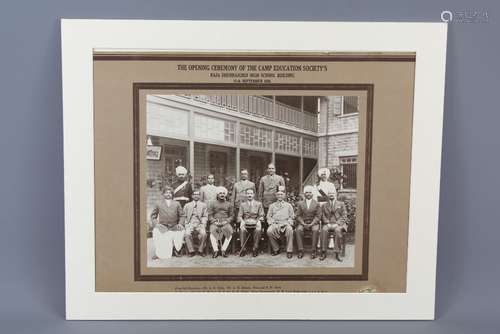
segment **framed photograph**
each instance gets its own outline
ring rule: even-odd
[[[66,317],[72,319],[433,319],[446,45],[446,23],[380,23],[62,20],[62,40],[64,109],[66,281]]]
[[[146,152],[146,159],[148,160],[152,160],[159,161],[161,158],[162,146],[147,145]]]

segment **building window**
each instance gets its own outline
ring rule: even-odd
[[[355,114],[359,113],[359,100],[358,96],[344,96],[343,99],[343,105],[342,114],[344,115]]]
[[[303,139],[303,155],[306,156],[317,157],[318,153],[318,144],[317,140],[312,140],[304,138]]]
[[[194,133],[196,138],[203,139],[225,143],[235,143],[236,139],[235,122],[230,121],[212,117],[200,114],[194,114]]]
[[[300,153],[299,138],[295,136],[278,132],[276,132],[276,136],[275,141],[276,147],[275,145],[276,150],[281,152],[288,153],[293,153],[298,154]]]
[[[351,156],[347,157],[341,157],[340,160],[341,171],[343,175],[342,188],[345,189],[356,189],[357,185],[357,156]]]
[[[266,149],[272,150],[272,131],[267,129],[250,126],[245,124],[240,124],[240,143],[243,145]]]

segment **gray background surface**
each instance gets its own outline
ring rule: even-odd
[[[7,333],[210,333],[328,333],[500,333],[500,268],[497,256],[500,230],[499,207],[500,171],[499,142],[500,117],[498,99],[500,85],[498,59],[500,5],[494,1],[450,1],[434,2],[385,0],[344,1],[198,0],[170,1],[165,0],[7,1],[0,2],[0,95],[1,107],[0,130],[0,224],[0,333]],[[61,91],[60,18],[207,19],[341,21],[439,21],[441,12],[447,10],[457,13],[473,9],[488,13],[489,23],[451,23],[449,27],[439,232],[436,321],[290,322],[279,321],[257,322],[210,321],[196,322],[114,322],[65,322],[64,315],[63,141]],[[332,311],[341,306],[332,303]]]

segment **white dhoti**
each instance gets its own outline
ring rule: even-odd
[[[156,256],[161,259],[167,259],[172,257],[173,247],[175,246],[176,250],[180,251],[182,247],[184,238],[184,230],[175,231],[160,227],[156,226],[153,230],[152,233]]]

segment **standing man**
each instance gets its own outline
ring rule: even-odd
[[[304,254],[303,249],[304,249],[303,245],[304,231],[308,230],[312,232],[312,248],[311,259],[316,258],[316,251],[320,229],[321,207],[318,202],[313,199],[314,187],[309,185],[304,187],[304,192],[305,200],[301,201],[297,204],[295,233],[298,249],[298,258],[302,258]]]
[[[233,209],[230,202],[226,201],[227,191],[225,187],[219,186],[217,193],[217,199],[209,203],[208,216],[210,224],[210,239],[213,250],[213,259],[221,255],[227,257],[226,251],[232,238],[233,230],[231,223],[233,220]]]
[[[326,257],[326,253],[328,245],[328,236],[329,232],[334,232],[334,251],[336,260],[342,262],[339,256],[339,254],[344,246],[344,234],[347,230],[347,212],[344,203],[337,200],[336,192],[330,191],[328,194],[328,202],[322,206],[322,218],[323,226],[321,230],[321,253],[320,260],[324,260]]]
[[[247,169],[242,169],[240,173],[240,181],[236,182],[233,187],[231,198],[231,203],[234,209],[236,215],[238,214],[241,203],[245,202],[248,197],[246,191],[249,189],[253,190],[254,195],[256,189],[254,183],[248,180],[249,174]]]
[[[153,260],[158,259],[165,259],[170,258],[173,256],[180,256],[180,251],[183,245],[184,229],[184,214],[180,204],[177,201],[173,200],[173,190],[169,187],[165,187],[163,191],[163,198],[157,203],[150,216],[154,226],[152,233],[155,250],[155,254],[153,256]]]
[[[180,203],[182,207],[191,200],[192,194],[192,188],[191,184],[187,180],[187,172],[188,172],[186,168],[182,166],[177,166],[176,171],[177,179],[172,185],[174,195],[174,200]]]
[[[271,204],[277,201],[277,191],[278,187],[283,187],[285,192],[285,183],[284,179],[280,176],[275,174],[276,170],[275,165],[272,163],[268,164],[267,173],[269,173],[261,178],[259,183],[258,196],[264,208],[266,215]]]
[[[245,256],[245,245],[247,240],[249,229],[253,229],[252,238],[253,236],[253,241],[252,256],[254,257],[258,256],[259,248],[259,243],[261,236],[262,226],[262,222],[264,219],[264,212],[262,204],[258,201],[254,200],[255,190],[249,187],[246,191],[247,200],[241,203],[238,213],[238,221],[240,224],[240,239],[241,245],[240,256]]]
[[[213,174],[209,174],[207,177],[207,184],[201,187],[200,190],[200,200],[208,205],[209,202],[212,201],[216,200],[217,194],[217,188],[215,185],[215,178]]]
[[[271,243],[272,251],[272,256],[278,255],[280,247],[278,242],[282,234],[285,234],[287,247],[286,246],[287,258],[292,258],[293,250],[293,228],[292,228],[294,216],[294,211],[292,205],[284,200],[285,198],[285,186],[279,186],[276,193],[277,201],[271,204],[269,207],[267,215],[267,221],[269,226],[267,230],[267,234]]]
[[[316,201],[322,205],[328,201],[328,194],[331,192],[337,193],[334,183],[329,181],[330,173],[330,168],[320,168],[318,171],[319,181],[315,188],[314,197]]]
[[[194,190],[192,194],[193,201],[188,203],[184,206],[185,226],[185,240],[189,255],[191,257],[195,255],[195,250],[193,244],[193,235],[196,231],[198,235],[199,244],[197,253],[201,256],[205,256],[205,244],[207,235],[206,228],[208,217],[208,208],[206,204],[200,201],[200,190]]]

